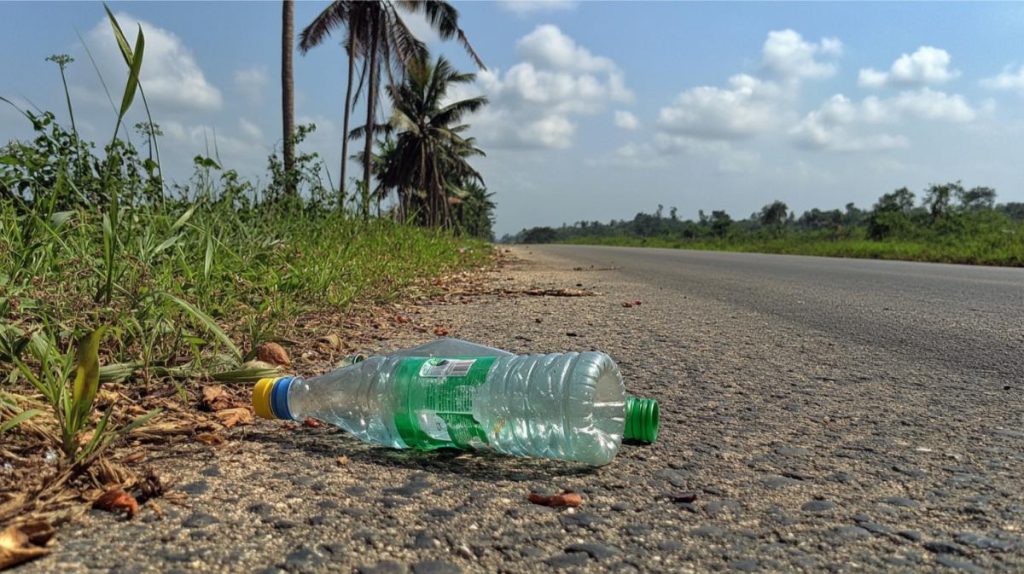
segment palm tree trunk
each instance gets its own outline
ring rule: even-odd
[[[380,21],[379,16],[372,19],[370,23],[371,28],[368,36],[370,40],[370,49],[368,66],[369,80],[367,99],[367,114],[364,153],[364,184],[367,194],[371,184],[372,162],[372,146],[374,135],[374,119],[377,100],[377,54],[378,38],[374,35],[379,32]],[[369,204],[364,199],[362,207],[362,215],[365,220],[369,218]]]
[[[283,149],[285,178],[285,193],[293,196],[296,192],[294,176],[294,143],[293,139],[294,127],[294,87],[292,65],[292,56],[294,40],[293,22],[294,0],[282,0],[282,60],[281,71],[282,93],[282,113],[284,145]]]
[[[339,209],[344,210],[346,177],[348,156],[348,137],[350,121],[351,101],[353,83],[354,65],[355,55],[350,37],[346,49],[348,53],[348,72],[343,123],[342,146],[342,153],[340,165],[339,202]]]

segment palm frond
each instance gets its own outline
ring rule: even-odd
[[[311,23],[304,28],[300,34],[299,49],[304,54],[321,43],[336,29],[348,25],[351,6],[350,0],[333,0]]]
[[[487,96],[479,96],[454,102],[438,111],[433,117],[431,123],[433,125],[442,125],[446,126],[461,122],[463,117],[467,114],[474,113],[489,103]]]
[[[417,62],[421,62],[427,59],[428,53],[425,43],[418,39],[407,26],[399,13],[392,8],[386,12],[385,24],[386,30],[382,44],[387,47],[390,53],[389,61],[395,66],[395,70],[404,72]]]
[[[439,0],[401,0],[398,4],[404,9],[413,13],[423,13],[431,26],[443,40],[457,39],[467,53],[480,69],[486,69],[485,65],[468,40],[464,32],[458,25],[459,11],[447,1]]]

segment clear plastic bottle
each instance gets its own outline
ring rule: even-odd
[[[297,377],[261,380],[254,389],[253,404],[262,417],[301,420],[310,417],[341,427],[363,441],[390,447],[423,449],[454,448],[490,449],[505,454],[576,461],[597,466],[609,463],[616,455],[624,438],[653,443],[657,433],[658,410],[656,401],[627,397],[617,365],[607,354],[596,352],[517,355],[460,340],[446,338],[387,356],[374,356],[319,377],[304,379]]]

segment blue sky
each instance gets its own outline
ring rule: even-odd
[[[718,208],[742,218],[777,198],[796,210],[840,207],[850,201],[867,208],[883,193],[904,185],[919,193],[927,184],[952,180],[997,188],[1000,201],[1024,201],[1024,172],[1020,167],[1024,138],[1024,3],[597,3],[557,1],[528,3],[500,2],[457,3],[465,30],[488,66],[475,84],[451,96],[488,95],[493,103],[469,121],[488,157],[475,162],[497,199],[498,233],[512,232],[525,226],[630,218],[637,212],[676,206],[683,217]],[[124,26],[141,20],[148,42],[143,82],[165,134],[162,145],[169,173],[187,179],[191,157],[215,144],[225,165],[258,177],[279,137],[280,3],[111,2]],[[6,3],[0,5],[0,36],[5,55],[0,95],[66,115],[56,67],[43,59],[56,52],[76,57],[68,73],[81,131],[98,140],[107,138],[115,118],[75,30],[85,39],[109,83],[116,86],[124,72],[98,2]],[[296,52],[295,75],[298,120],[319,125],[305,148],[320,153],[333,177],[337,177],[345,62],[335,41],[302,56]],[[456,44],[439,44],[421,22],[410,21],[432,46],[467,71],[472,65]],[[30,135],[24,121],[8,108],[0,110],[0,141]],[[302,29],[327,3],[298,2],[295,27]]]

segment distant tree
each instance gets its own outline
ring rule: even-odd
[[[733,224],[732,218],[723,210],[716,210],[712,212],[709,220],[711,229],[713,234],[719,237],[725,237],[730,230]]]
[[[1010,202],[1005,204],[1000,204],[996,209],[1011,219],[1017,221],[1024,221],[1024,202]]]
[[[936,184],[931,185],[926,192],[922,202],[922,207],[926,208],[930,214],[933,222],[938,220],[949,214],[951,210],[951,201],[954,196],[959,197],[965,192],[959,181],[958,181],[953,183],[948,183],[940,185]]]
[[[871,239],[880,240],[908,231],[911,223],[910,214],[914,204],[914,195],[907,187],[903,187],[881,196],[868,217],[868,234]]]
[[[786,220],[788,212],[788,206],[783,202],[777,200],[763,207],[759,214],[759,220],[762,225],[768,227],[780,227]]]
[[[520,241],[526,244],[549,243],[554,241],[557,237],[557,232],[552,227],[534,227],[523,232]]]
[[[678,208],[674,206],[670,208],[670,219],[674,222],[678,221],[677,209]]]
[[[815,208],[803,213],[796,223],[802,229],[814,230],[837,229],[843,224],[843,213],[837,209],[826,211]]]
[[[639,236],[644,237],[652,237],[660,234],[662,230],[662,221],[657,212],[653,215],[647,214],[642,212],[635,215],[631,225],[634,233]]]
[[[854,203],[851,202],[846,204],[845,208],[845,212],[843,216],[843,225],[850,227],[854,227],[860,225],[863,221],[865,217],[865,211],[862,210],[856,207]]]
[[[993,208],[996,196],[996,191],[988,187],[975,187],[966,191],[962,188],[958,191],[957,198],[960,203],[960,207],[965,211],[970,211],[989,210]]]
[[[467,235],[487,240],[493,240],[493,213],[496,206],[493,200],[494,194],[475,181],[465,184],[465,197],[455,206],[456,212],[456,218],[461,232]]]
[[[885,212],[902,211],[907,212],[913,208],[915,197],[913,193],[907,187],[902,187],[890,193],[882,195],[874,207],[873,212]]]

